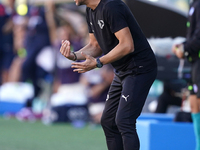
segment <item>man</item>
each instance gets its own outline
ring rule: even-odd
[[[100,68],[104,65],[111,63],[115,71],[115,76],[113,80],[106,99],[105,108],[102,116],[101,123],[105,133],[108,150],[139,150],[140,145],[135,126],[137,119],[141,112],[150,88],[156,77],[157,71],[157,66],[154,54],[141,30],[128,7],[120,0],[75,0],[76,5],[87,5],[86,15],[89,31],[89,36],[90,40],[88,44],[80,50],[74,53],[70,52],[70,45],[69,41],[62,41],[62,45],[60,51],[66,58],[73,60],[86,60],[83,62],[75,62],[71,64],[75,72],[84,73],[97,67]],[[102,51],[104,55],[101,57]]]
[[[200,0],[193,0],[190,6],[189,15],[188,17],[187,28],[188,26],[186,40],[184,43],[180,44],[174,45],[172,50],[173,50],[177,57],[181,59],[185,57],[186,58],[187,58],[189,62],[191,62],[192,69],[191,74],[191,82],[188,88],[191,92],[190,93],[190,101],[192,116],[196,138],[197,145],[196,146],[196,150],[200,150]]]

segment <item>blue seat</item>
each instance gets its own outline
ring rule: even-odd
[[[193,129],[193,124],[191,123],[181,123],[173,122],[173,115],[165,114],[143,114],[138,118],[136,126],[137,127],[138,135],[140,139],[141,149],[139,150],[194,150],[195,148],[195,137]]]

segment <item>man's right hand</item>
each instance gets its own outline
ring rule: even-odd
[[[71,52],[70,43],[68,40],[62,40],[62,44],[60,49],[60,53],[67,58],[71,60],[75,60],[75,57],[73,53]]]

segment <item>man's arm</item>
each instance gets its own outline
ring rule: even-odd
[[[102,55],[102,51],[94,35],[95,34],[90,33],[89,36],[90,41],[89,42],[87,45],[78,51],[74,53],[77,55],[77,59],[79,60],[83,60],[87,59],[80,53],[83,53],[87,55],[91,56],[95,58]]]
[[[134,51],[134,46],[132,36],[128,27],[127,27],[125,28],[124,28],[115,33],[115,35],[119,41],[118,45],[114,48],[107,54],[101,57],[100,59],[101,63],[106,64],[108,64],[120,59],[121,58]],[[96,59],[89,57],[88,55],[82,54],[86,59],[86,61],[82,62],[71,63],[73,64],[72,68],[77,68],[73,70],[76,71],[80,73],[83,73],[95,68],[97,63],[96,64]],[[80,53],[78,56],[80,57]],[[88,61],[89,60],[91,61]]]
[[[62,41],[62,45],[60,49],[61,54],[67,58],[71,60],[74,60],[75,59],[75,55],[76,55],[77,60],[83,60],[87,59],[81,54],[84,54],[95,58],[96,57],[101,56],[102,52],[102,51],[94,35],[93,34],[89,34],[90,41],[89,42],[87,45],[78,51],[74,53],[76,54],[74,55],[70,50],[70,42],[66,40],[64,41]]]
[[[124,28],[115,33],[115,35],[119,41],[119,44],[106,55],[102,56],[100,59],[100,61],[104,64],[112,63],[113,62],[120,59],[130,53],[134,51],[134,45],[133,41],[132,36],[128,27]]]

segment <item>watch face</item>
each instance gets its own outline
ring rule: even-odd
[[[97,66],[98,68],[102,68],[100,67],[104,66],[100,63],[98,63]]]
[[[98,57],[96,60],[97,61],[97,65],[95,65],[99,68],[101,68],[103,65],[100,61]]]

